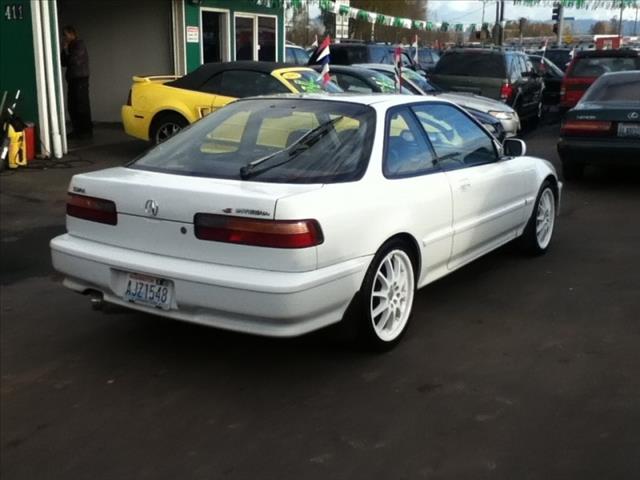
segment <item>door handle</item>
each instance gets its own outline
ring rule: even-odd
[[[463,179],[459,181],[459,186],[460,190],[466,191],[467,190],[470,188],[471,188],[471,183],[469,179]]]

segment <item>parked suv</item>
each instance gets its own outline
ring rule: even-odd
[[[340,65],[350,65],[364,63],[371,63],[394,64],[394,54],[396,46],[391,44],[379,43],[351,42],[344,42],[331,45],[331,62]],[[410,68],[416,71],[422,72],[420,65],[415,62],[407,50],[402,48],[402,64],[403,68]]]
[[[640,70],[640,59],[639,52],[631,49],[619,49],[617,50],[604,50],[578,51],[575,55],[565,74],[560,94],[560,105],[563,110],[567,110],[575,106],[589,87],[603,74],[615,72]]]
[[[542,79],[536,72],[531,62],[525,53],[496,49],[474,48],[472,49],[453,49],[445,52],[436,65],[431,76],[432,80],[438,85],[450,90],[473,93],[479,95],[500,100],[514,108],[522,120],[538,120],[542,114],[542,96],[544,88],[544,83]]]

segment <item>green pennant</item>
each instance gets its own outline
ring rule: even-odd
[[[350,7],[347,5],[341,4],[339,8],[339,14],[344,16],[348,16],[350,11]]]
[[[399,17],[395,17],[392,24],[395,27],[403,27],[403,22],[401,18]]]
[[[426,22],[426,30],[428,31],[432,31],[433,29],[433,23],[431,22]]]
[[[363,10],[359,10],[356,18],[359,20],[367,22],[369,21],[369,16],[367,11]]]
[[[440,29],[443,32],[447,32],[449,27],[449,23],[445,22],[443,22]]]
[[[382,14],[377,14],[376,19],[376,23],[382,25],[386,23],[386,16]]]
[[[458,32],[462,32],[463,30],[463,24],[457,23],[459,24],[455,24],[455,31]]]

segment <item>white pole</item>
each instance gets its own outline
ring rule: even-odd
[[[62,153],[65,154],[68,152],[67,146],[66,129],[66,123],[64,103],[63,82],[61,69],[60,48],[58,44],[56,51],[58,54],[54,59],[54,66],[56,77],[57,96],[59,117],[59,125],[61,134],[62,146]],[[51,7],[53,14],[53,34],[54,38],[59,39],[59,32],[57,6],[57,0],[52,0]]]
[[[38,106],[38,125],[40,144],[44,151],[40,152],[45,156],[50,157],[51,145],[49,134],[49,126],[48,107],[46,93],[46,85],[43,48],[42,41],[42,29],[41,14],[39,4],[40,0],[31,0],[31,10],[33,30],[33,36],[35,59],[36,86]]]
[[[42,9],[42,20],[44,43],[45,65],[47,84],[47,89],[50,112],[51,124],[51,134],[53,147],[53,151],[55,158],[62,158],[62,144],[59,125],[58,109],[56,100],[55,83],[51,38],[49,3],[48,1],[40,2]]]

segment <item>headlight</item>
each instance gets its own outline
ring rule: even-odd
[[[489,111],[488,113],[492,116],[498,119],[503,120],[508,120],[513,118],[512,114],[508,112],[500,111]]]

